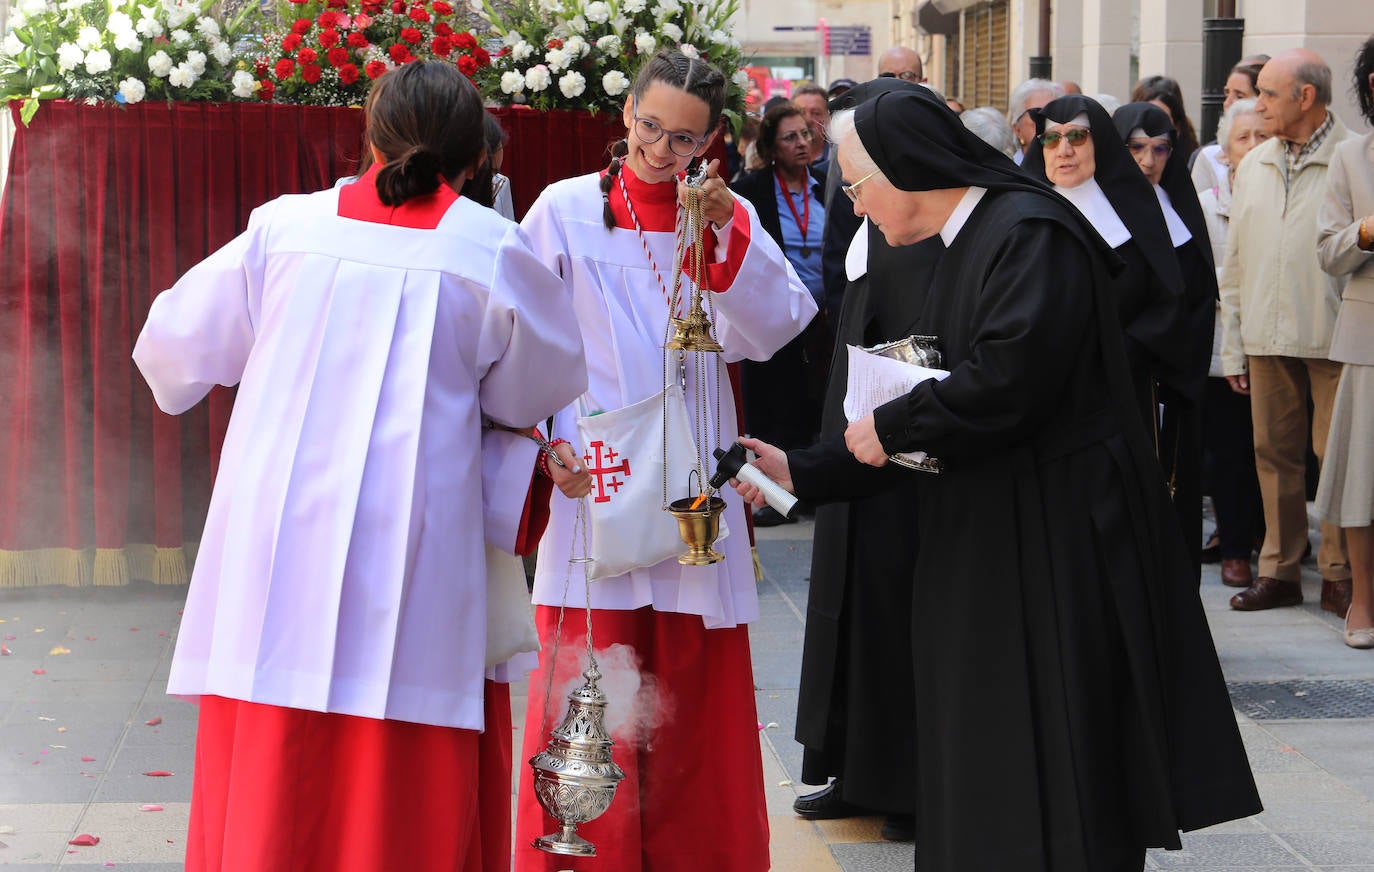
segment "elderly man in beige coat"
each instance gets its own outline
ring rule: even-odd
[[[1337,144],[1352,135],[1327,108],[1332,96],[1331,70],[1316,53],[1298,48],[1275,56],[1259,73],[1257,108],[1273,138],[1249,152],[1235,176],[1230,231],[1220,287],[1223,331],[1222,368],[1235,391],[1251,396],[1257,469],[1267,530],[1255,583],[1231,599],[1232,608],[1249,611],[1301,604],[1300,565],[1307,542],[1304,457],[1309,427],[1319,460],[1324,453],[1341,365],[1327,359],[1344,280],[1324,273],[1317,260],[1317,213],[1324,196],[1328,166]],[[1323,524],[1318,560],[1323,582],[1322,607],[1343,615],[1349,603],[1351,573],[1339,527]],[[1309,397],[1314,408],[1310,421],[1306,410]]]

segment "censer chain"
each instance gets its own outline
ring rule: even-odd
[[[553,650],[549,663],[539,735],[546,736],[549,730],[549,711],[559,651],[561,647],[562,628],[567,606],[567,600],[574,565],[579,563],[583,566],[586,625],[586,643],[590,670],[599,673],[593,649],[592,618],[590,599],[590,582],[588,568],[590,558],[588,525],[586,519],[587,510],[585,497],[578,500],[571,540],[567,572],[555,629]],[[578,559],[576,554],[580,534],[583,558]]]

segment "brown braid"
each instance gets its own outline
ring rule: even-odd
[[[614,143],[611,147],[612,156],[606,174],[600,179],[600,188],[603,200],[603,221],[608,230],[615,228],[616,222],[614,214],[609,201],[610,192],[621,170],[628,152],[628,141],[623,139]]]

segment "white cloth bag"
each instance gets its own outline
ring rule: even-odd
[[[585,462],[593,477],[593,490],[587,499],[590,555],[589,577],[593,580],[621,575],[633,569],[655,565],[687,550],[679,534],[676,519],[663,508],[664,469],[666,465],[668,502],[689,496],[689,475],[698,465],[698,455],[681,386],[673,384],[663,391],[623,408],[576,419]],[[728,533],[722,522],[720,540]]]

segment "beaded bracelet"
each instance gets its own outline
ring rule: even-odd
[[[536,471],[546,477],[551,478],[551,474],[549,468],[549,453],[555,450],[558,445],[563,444],[569,444],[568,440],[559,438],[549,441],[547,450],[540,450],[536,463]]]

